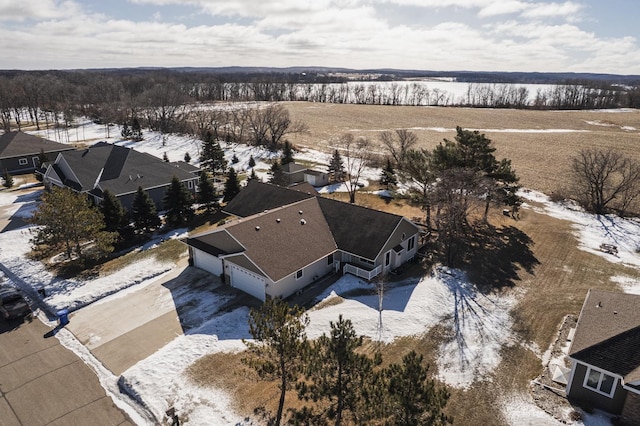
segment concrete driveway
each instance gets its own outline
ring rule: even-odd
[[[214,313],[202,302],[207,300],[207,296],[215,292],[225,293],[218,278],[210,274],[192,267],[187,267],[187,259],[182,259],[172,271],[141,287],[124,290],[72,313],[67,329],[73,333],[80,342],[88,348],[97,359],[117,377],[138,362],[148,357],[179,336],[187,332],[190,326],[198,326],[197,321]],[[190,322],[193,315],[200,317]]]
[[[40,321],[36,319],[30,322],[0,322],[0,426],[23,425],[108,425],[133,425],[128,416],[115,405],[100,384],[96,375],[79,357],[61,345],[56,337],[45,337],[51,330]]]

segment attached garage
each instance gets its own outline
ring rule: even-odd
[[[234,264],[230,263],[230,282],[231,286],[239,289],[265,302],[266,297],[265,293],[266,287],[264,277],[249,271]]]
[[[217,276],[221,275],[223,271],[222,259],[196,248],[192,248],[194,266],[207,271]]]

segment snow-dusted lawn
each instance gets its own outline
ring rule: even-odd
[[[329,321],[336,321],[340,313],[351,320],[359,334],[389,342],[403,336],[417,336],[429,331],[435,324],[442,324],[452,329],[452,338],[441,346],[437,363],[441,379],[452,386],[464,388],[493,371],[500,362],[500,347],[517,343],[510,328],[512,324],[508,311],[515,305],[517,294],[485,295],[479,293],[460,271],[438,268],[431,276],[394,283],[385,290],[381,326],[379,322],[378,297],[370,286],[351,276],[342,277],[321,296],[318,301],[341,297],[341,303],[327,303],[309,313],[311,321],[307,334],[313,338],[329,331]],[[243,351],[242,338],[249,338],[247,322],[248,309],[241,308],[222,314],[212,314],[200,326],[177,338],[150,357],[141,361],[123,374],[123,384],[161,421],[167,408],[174,406],[180,414],[189,416],[189,424],[234,424],[243,422],[243,418],[231,410],[230,396],[221,390],[198,388],[185,377],[185,369],[198,358],[209,353]],[[48,289],[46,301],[54,310],[65,307],[76,309],[124,289],[141,286],[175,266],[172,262],[161,263],[149,258],[129,266],[111,275],[90,280],[61,280],[48,273],[41,263],[27,259],[24,255],[30,250],[28,226],[0,233],[0,263],[18,278],[16,284]],[[640,271],[640,221],[607,217],[596,218],[573,207],[554,204],[541,194],[526,191],[523,196],[542,205],[541,212],[573,222],[582,249],[597,253],[612,262],[622,262]],[[104,138],[104,127],[86,122],[75,134],[79,138],[123,144],[160,157],[166,152],[172,161],[181,160],[188,151],[195,165],[198,161],[200,142],[188,137],[145,132],[143,141],[134,143],[120,140],[118,127],[111,128],[111,139]],[[556,424],[529,401],[515,397],[506,403],[505,414],[512,424],[527,424],[525,420],[533,418],[534,424]],[[0,191],[0,212],[25,218],[30,216],[37,202],[38,192],[20,195],[14,191]],[[250,155],[257,161],[256,169],[267,170],[273,154],[261,148],[222,143],[228,161],[234,155],[238,156],[237,170],[247,170]],[[640,280],[637,275],[612,278],[626,291],[640,293]],[[295,157],[321,165],[328,163],[330,155],[305,149]],[[600,243],[615,244],[620,252],[617,257],[598,251]],[[67,346],[82,352],[68,332],[61,335]],[[363,180],[376,180],[380,172],[370,168],[363,176]],[[213,294],[204,302],[217,306],[221,301]],[[88,364],[96,362],[89,353],[82,353]],[[93,367],[99,375],[108,376],[109,372]],[[40,132],[44,136],[55,140],[54,135]],[[112,383],[113,379],[102,377],[104,382]],[[70,142],[75,142],[74,134],[70,133]],[[326,188],[327,192],[343,188]]]

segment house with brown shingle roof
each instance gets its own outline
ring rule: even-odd
[[[591,289],[588,293],[582,308],[568,354],[572,362],[571,372],[566,391],[568,397],[572,402],[589,409],[601,409],[611,413],[621,415],[622,424],[636,425],[640,424],[640,295]]]
[[[414,257],[417,251],[419,228],[404,217],[277,186],[251,181],[226,208],[240,218],[212,231],[187,238],[191,264],[224,278],[225,282],[263,301],[268,297],[286,298],[322,277],[334,272],[350,273],[368,280],[392,270]]]
[[[73,146],[63,144],[22,132],[14,131],[0,135],[0,173],[21,174],[34,172],[36,168],[41,167],[40,160],[40,153],[43,152],[50,161],[53,161],[60,152],[75,150]]]

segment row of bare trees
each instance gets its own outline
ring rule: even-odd
[[[313,102],[400,105],[462,105],[478,107],[565,109],[640,107],[640,86],[624,87],[580,81],[554,86],[532,95],[526,87],[512,84],[469,84],[466,95],[457,99],[449,92],[423,82],[332,82],[302,81],[297,74],[281,74],[265,75],[258,78],[247,75],[225,75],[205,72],[199,73],[178,72],[169,70],[115,70],[111,71],[17,71],[0,73],[0,126],[5,130],[20,129],[27,124],[40,129],[43,124],[64,127],[76,116],[86,116],[100,122],[122,124],[137,117],[146,127],[163,132],[185,132],[189,130],[189,106],[204,102],[306,101]]]

